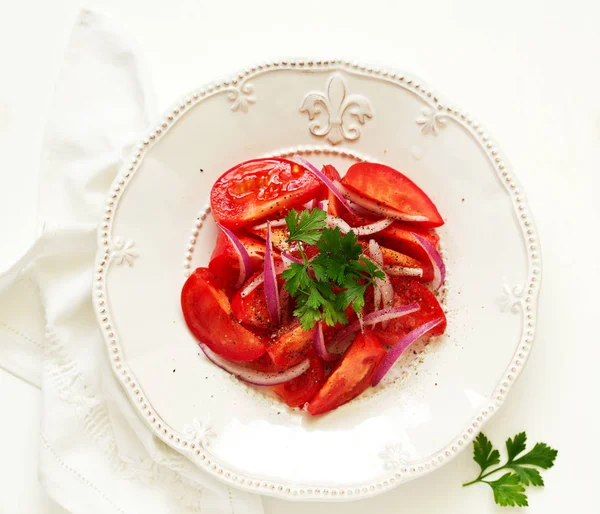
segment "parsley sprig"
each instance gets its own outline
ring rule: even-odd
[[[355,312],[360,312],[365,304],[364,296],[368,287],[373,284],[375,278],[384,278],[384,274],[373,262],[362,256],[363,248],[354,232],[343,234],[338,227],[333,229],[326,227],[326,212],[319,209],[305,210],[300,214],[293,208],[285,218],[289,233],[288,243],[296,243],[302,259],[302,263],[291,263],[289,268],[281,275],[285,281],[284,287],[297,300],[294,316],[298,317],[304,330],[310,330],[317,321],[324,320],[328,325],[332,326],[338,323],[347,324],[346,309],[351,305]],[[317,246],[320,252],[311,260],[307,259],[304,244]]]
[[[526,449],[526,443],[527,437],[524,431],[506,441],[506,447],[508,456],[506,463],[486,473],[489,468],[500,463],[500,453],[483,433],[479,434],[475,440],[473,457],[481,469],[479,476],[470,482],[463,484],[463,487],[479,482],[488,484],[492,488],[495,502],[502,506],[528,506],[528,499],[525,493],[525,486],[543,486],[544,482],[538,469],[530,466],[535,466],[542,469],[548,469],[552,467],[558,451],[543,443],[538,443],[527,453],[521,455]],[[501,470],[510,470],[495,481],[484,480],[489,476]]]

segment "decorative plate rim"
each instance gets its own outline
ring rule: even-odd
[[[432,471],[452,459],[465,448],[502,404],[529,356],[536,332],[537,304],[541,285],[542,267],[539,238],[525,194],[508,161],[486,130],[465,111],[449,102],[418,77],[389,68],[381,68],[343,59],[320,60],[295,58],[269,61],[246,68],[228,78],[210,83],[191,92],[166,111],[156,127],[145,136],[119,171],[110,188],[104,215],[98,229],[98,247],[92,292],[95,313],[107,347],[113,372],[126,391],[135,409],[145,420],[155,435],[172,448],[186,456],[211,475],[231,486],[251,492],[295,500],[343,501],[374,496]],[[130,264],[138,256],[128,242],[116,237],[113,241],[112,227],[119,201],[130,180],[139,168],[145,154],[187,111],[207,98],[226,93],[237,108],[245,109],[236,100],[247,91],[244,87],[248,78],[283,69],[321,72],[341,70],[351,74],[376,79],[411,92],[424,102],[424,112],[431,120],[419,121],[423,130],[434,130],[451,121],[459,124],[478,142],[510,198],[524,241],[527,257],[527,279],[525,285],[506,287],[512,309],[522,314],[521,335],[513,356],[485,406],[465,426],[460,434],[439,451],[411,465],[390,471],[382,478],[350,487],[296,486],[289,483],[265,480],[230,470],[215,460],[202,442],[171,429],[151,406],[136,378],[122,358],[122,348],[107,305],[106,271],[114,261]],[[317,146],[327,153],[328,145],[303,145],[288,150],[312,151]],[[336,152],[345,150],[338,146]]]

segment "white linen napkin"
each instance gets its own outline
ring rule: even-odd
[[[0,366],[42,389],[42,419],[40,453],[40,477],[49,495],[71,513],[201,513],[258,514],[263,512],[261,497],[230,489],[196,468],[188,460],[156,439],[132,408],[109,367],[102,338],[92,308],[91,286],[96,246],[96,225],[100,218],[107,190],[131,144],[156,116],[148,81],[134,46],[109,17],[84,9],[77,19],[65,57],[48,123],[42,160],[39,215],[43,233],[25,256],[0,278]]]

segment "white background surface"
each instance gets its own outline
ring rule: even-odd
[[[93,3],[119,18],[138,41],[149,65],[160,111],[191,88],[255,62],[278,56],[339,56],[405,69],[422,77],[482,121],[510,158],[527,194],[541,234],[544,269],[538,337],[526,369],[501,410],[484,429],[498,445],[518,431],[526,429],[532,443],[542,439],[560,450],[555,468],[545,473],[546,490],[530,492],[531,513],[593,512],[597,507],[593,478],[596,474],[594,445],[599,423],[596,371],[600,357],[595,319],[598,287],[597,228],[600,212],[597,200],[600,165],[600,56],[599,9],[593,2],[537,2],[509,1],[492,4],[473,1],[431,3],[373,0],[366,2],[305,0],[297,3],[276,1],[230,2],[135,0],[106,0]],[[1,0],[0,37],[2,76],[0,83],[0,188],[0,270],[17,258],[35,238],[38,168],[44,121],[78,4],[76,0],[34,1]],[[39,391],[0,370],[0,513],[60,513],[59,509],[48,505],[36,477]],[[333,507],[340,514],[418,512],[453,514],[511,512],[494,506],[490,491],[483,486],[459,487],[477,474],[469,449],[439,471],[378,498]],[[266,499],[267,514],[319,514],[331,511],[331,504],[298,504]]]

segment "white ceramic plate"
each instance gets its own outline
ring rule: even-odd
[[[527,359],[534,336],[541,267],[538,237],[523,191],[501,150],[480,124],[420,80],[403,73],[381,70],[340,60],[267,62],[193,92],[174,106],[143,141],[113,183],[100,233],[94,303],[115,373],[130,396],[132,404],[158,437],[213,475],[237,488],[294,499],[342,500],[374,495],[439,467],[467,446],[489,417],[498,409]],[[330,161],[344,171],[356,158],[380,161],[402,170],[431,196],[447,223],[439,230],[449,273],[444,295],[448,321],[447,334],[402,360],[385,384],[325,416],[310,418],[221,371],[204,358],[182,320],[178,295],[191,269],[207,264],[217,232],[208,210],[209,192],[216,177],[236,163],[262,155],[292,155],[298,151],[318,165]]]

